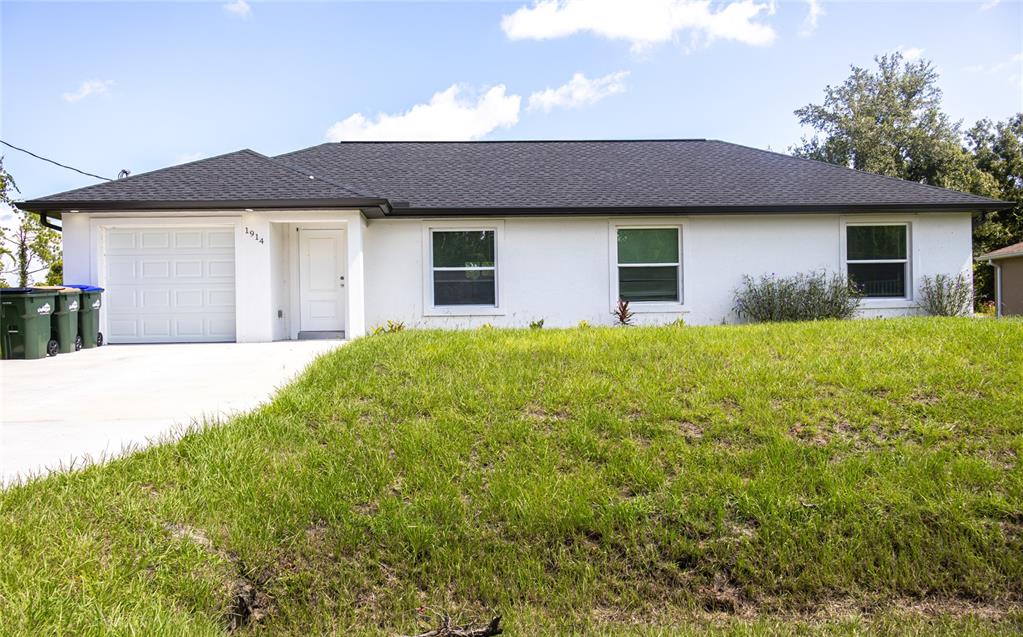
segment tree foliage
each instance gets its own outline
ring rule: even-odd
[[[42,283],[50,284],[60,284],[62,276],[62,264],[61,241],[59,233],[42,225],[38,217],[29,213],[18,211],[15,216],[18,224],[13,228],[0,228],[0,286],[6,286],[9,277],[13,278],[17,286],[24,287],[37,281],[36,275],[45,272]],[[0,203],[13,209],[13,193],[19,192],[13,177],[3,168],[3,158],[0,156]]]
[[[800,123],[813,129],[813,134],[791,150],[794,155],[833,163],[864,171],[1016,202],[1015,209],[978,216],[974,222],[974,255],[1023,240],[1023,112],[1004,122],[993,123],[985,118],[964,133],[961,123],[950,119],[943,110],[937,72],[928,60],[907,61],[898,52],[875,57],[876,70],[852,66],[850,75],[839,87],[827,86],[822,104],[809,104],[795,111]],[[979,299],[991,298],[992,292],[990,268],[982,264],[975,267],[975,282]]]
[[[974,233],[975,250],[979,255],[1023,239],[1023,113],[1019,113],[1003,122],[993,123],[987,119],[980,120],[966,134],[967,146],[973,156],[977,168],[992,178],[996,188],[993,195],[1003,200],[1017,202],[1013,209],[991,213],[978,223]]]

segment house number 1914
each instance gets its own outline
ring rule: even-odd
[[[248,227],[244,227],[244,232],[254,240],[261,244],[264,244],[264,238],[257,233],[252,229]]]

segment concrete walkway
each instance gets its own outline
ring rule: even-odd
[[[8,484],[20,476],[43,474],[62,467],[82,466],[83,461],[108,459],[174,433],[190,423],[249,410],[263,402],[306,367],[318,355],[341,346],[344,342],[316,340],[250,344],[183,344],[106,346],[40,360],[0,361],[0,484]]]

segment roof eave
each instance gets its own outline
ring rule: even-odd
[[[536,216],[540,215],[597,216],[622,214],[635,215],[645,214],[653,216],[662,215],[777,214],[821,214],[920,213],[979,212],[1012,208],[1014,204],[1006,202],[972,203],[939,204],[806,205],[732,206],[618,206],[588,207],[491,207],[469,208],[438,207],[434,208],[420,207],[395,207],[386,217],[493,216]]]
[[[333,198],[329,199],[239,200],[133,200],[107,201],[34,200],[14,202],[15,206],[24,211],[57,215],[73,211],[93,212],[195,210],[245,210],[362,209],[367,217],[382,218],[459,216],[534,216],[543,215],[594,216],[623,214],[639,215],[790,214],[839,214],[961,212],[977,212],[1008,209],[1016,205],[1010,202],[976,202],[941,204],[802,205],[732,206],[595,206],[573,207],[394,207],[392,202],[385,198]]]
[[[390,210],[390,203],[384,198],[334,198],[336,199],[234,200],[178,200],[66,201],[33,200],[14,202],[16,207],[24,211],[38,213],[65,213],[73,211],[100,212],[115,211],[217,210],[254,209],[252,210],[349,209],[380,208]]]
[[[989,262],[1015,258],[1023,258],[1023,251],[1017,252],[998,255],[999,254],[986,254],[975,257],[974,260],[978,262]]]

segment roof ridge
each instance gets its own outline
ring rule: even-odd
[[[929,188],[944,192],[950,192],[975,198],[994,203],[1012,203],[1005,201],[930,184],[872,172],[840,165],[820,160],[777,152],[717,139],[707,141],[726,145],[738,147],[766,154],[813,163],[844,171],[850,170],[860,174],[887,179],[902,183],[907,183]]]
[[[615,139],[541,139],[479,140],[359,140],[332,142],[326,142],[286,153],[280,156],[295,154],[323,146],[329,146],[363,144],[372,145],[405,144],[459,144],[474,145],[497,144],[541,144],[556,143],[560,144],[571,143],[605,143],[690,142],[701,142],[716,141],[705,138],[619,138]]]

